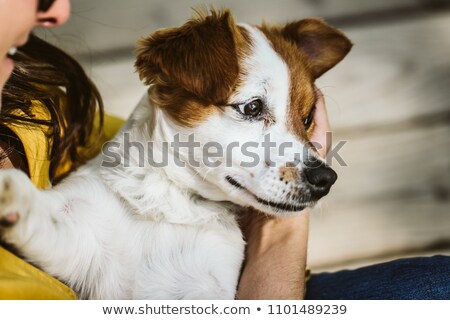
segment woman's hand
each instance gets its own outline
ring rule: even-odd
[[[236,299],[303,299],[305,290],[305,276],[307,252],[308,228],[309,215],[306,209],[302,214],[297,216],[280,218],[265,215],[254,209],[250,209],[242,216],[241,225],[244,236],[247,241],[246,258],[240,279]],[[317,143],[319,154],[324,158],[331,145],[331,141],[326,141],[326,133],[330,131],[329,123],[322,93],[317,88],[318,98],[314,119],[315,125],[311,140]]]
[[[321,157],[325,157],[329,150],[332,144],[332,141],[327,140],[327,133],[332,132],[329,124],[327,110],[326,110],[324,98],[322,92],[316,87],[317,101],[316,106],[316,110],[314,116],[314,120],[315,126],[310,140],[318,146],[322,146],[318,151]]]

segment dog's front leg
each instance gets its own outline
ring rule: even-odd
[[[52,272],[56,265],[64,263],[61,253],[67,255],[76,239],[71,239],[67,227],[67,217],[62,217],[58,209],[63,205],[63,196],[59,193],[47,190],[40,190],[35,187],[27,176],[21,170],[0,170],[0,235],[4,241],[14,246],[29,260],[37,264],[48,272]]]
[[[65,282],[77,292],[80,298],[110,299],[129,298],[129,286],[133,279],[133,272],[128,272],[131,264],[123,264],[123,260],[136,261],[128,256],[134,252],[121,245],[129,238],[121,238],[117,231],[126,223],[120,204],[93,175],[67,177],[60,185],[48,190],[38,190],[24,173],[18,170],[0,170],[0,235],[4,241],[14,246],[25,258],[53,276]]]
[[[0,228],[2,228],[5,235],[10,233],[12,229],[19,230],[11,227],[16,226],[19,220],[25,221],[36,198],[37,189],[32,184],[28,177],[22,171],[13,169],[14,170],[0,170]]]

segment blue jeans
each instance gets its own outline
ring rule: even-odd
[[[434,257],[402,259],[360,268],[355,270],[347,270],[331,273],[313,274],[307,285],[306,299],[316,300],[325,299],[344,299],[353,300],[362,299],[366,300],[373,299],[383,299],[387,300],[394,299],[402,300],[413,299],[450,299],[450,256],[434,256]]]

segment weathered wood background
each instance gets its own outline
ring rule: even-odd
[[[450,5],[449,1],[399,0],[366,1],[354,0],[314,0],[212,1],[218,7],[226,6],[231,8],[239,21],[257,23],[263,20],[279,22],[313,16],[325,17],[330,23],[341,28],[351,39],[355,45],[348,58],[317,82],[325,94],[336,141],[347,141],[340,154],[348,166],[334,166],[340,177],[330,195],[312,215],[310,238],[309,263],[317,271],[356,266],[403,256],[450,253]],[[190,16],[194,1],[132,0],[77,0],[73,2],[73,17],[69,24],[57,31],[46,32],[46,37],[77,56],[100,87],[110,112],[126,117],[145,90],[133,70],[133,48],[135,40],[161,27],[178,25]]]

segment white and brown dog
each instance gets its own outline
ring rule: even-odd
[[[328,193],[336,178],[334,171],[325,165],[308,143],[314,124],[312,120],[316,98],[314,80],[339,62],[350,51],[351,43],[341,32],[316,19],[307,19],[281,26],[236,24],[228,10],[220,12],[214,11],[191,20],[178,28],[160,30],[138,43],[136,67],[141,77],[149,86],[149,94],[141,102],[123,129],[102,154],[72,174],[58,185],[48,190],[37,190],[25,174],[18,170],[0,170],[0,217],[3,240],[12,244],[30,261],[73,288],[81,298],[112,299],[233,299],[244,254],[244,242],[237,221],[240,208],[253,207],[267,214],[279,216],[297,214]],[[198,147],[193,150],[167,148],[169,143],[188,141],[193,134]],[[208,165],[205,160],[205,147],[212,142],[216,150],[222,148],[227,154],[214,152],[214,166]],[[140,159],[142,149],[148,161],[149,153],[158,164],[168,154],[167,164],[160,166]],[[290,148],[261,147],[269,136],[273,146],[289,143]],[[241,147],[252,146],[253,164],[248,166],[249,150]],[[133,147],[126,151],[126,139],[132,142]]]

